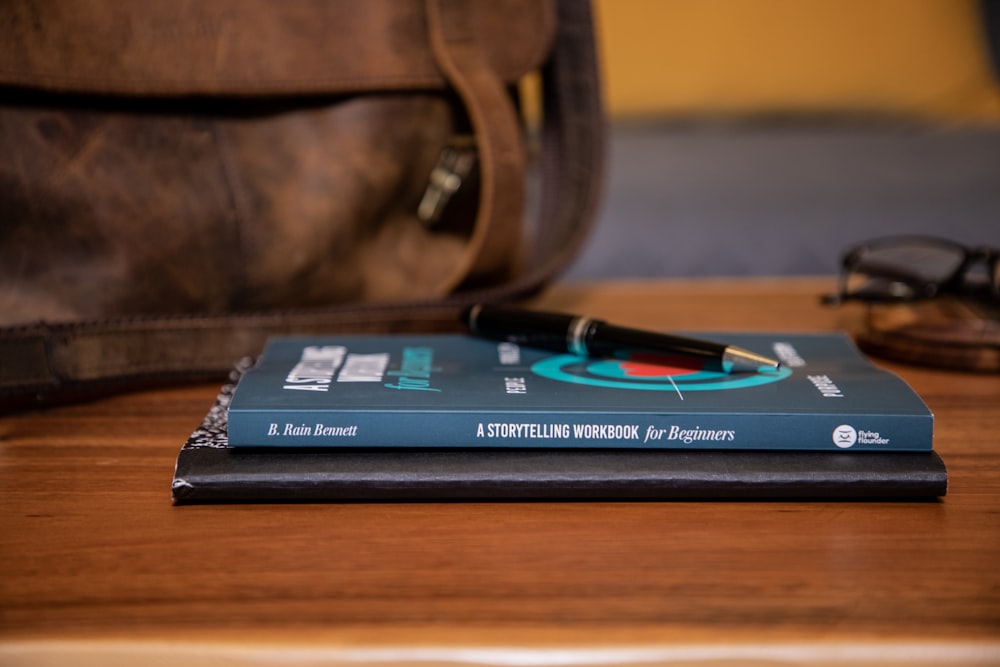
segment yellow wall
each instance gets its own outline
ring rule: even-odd
[[[680,114],[732,114],[793,112],[903,114],[958,120],[1000,121],[1000,87],[991,74],[975,0],[595,0],[608,106],[613,116]]]

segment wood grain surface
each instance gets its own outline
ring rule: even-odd
[[[882,363],[908,380],[936,413],[936,447],[950,469],[949,494],[939,502],[718,502],[343,504],[263,504],[173,507],[169,486],[177,450],[214,400],[217,385],[172,388],[2,417],[0,433],[0,664],[40,664],[63,657],[112,664],[174,651],[215,650],[229,646],[233,665],[245,646],[280,647],[276,661],[308,646],[317,664],[353,663],[499,662],[512,649],[535,650],[534,662],[638,663],[738,658],[822,664],[848,647],[868,647],[854,662],[918,664],[935,656],[966,664],[1000,664],[1000,377]],[[539,305],[603,317],[622,324],[672,329],[823,331],[854,326],[855,309],[828,310],[818,305],[818,295],[833,279],[578,284],[560,286],[539,298]],[[494,647],[489,654],[426,653],[463,647]],[[723,646],[733,654],[678,653]],[[567,649],[596,651],[588,661]],[[382,648],[396,653],[349,653]]]

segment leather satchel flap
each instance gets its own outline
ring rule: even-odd
[[[312,94],[436,88],[445,84],[431,52],[423,0],[147,0],[5,0],[0,27],[0,83],[67,92],[154,95],[220,94],[230,95]],[[554,37],[555,19],[553,3],[540,0],[485,0],[469,3],[469,29],[495,73],[510,84],[545,61]]]

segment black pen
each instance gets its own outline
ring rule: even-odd
[[[477,304],[464,311],[462,318],[471,334],[526,346],[571,353],[579,356],[608,357],[630,353],[646,353],[699,358],[708,362],[710,367],[727,372],[756,372],[774,370],[780,366],[778,361],[735,346],[696,339],[618,326],[584,316],[528,310],[511,307]]]

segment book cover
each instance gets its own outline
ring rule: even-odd
[[[843,334],[724,334],[725,342],[779,358],[783,366],[774,372],[728,374],[701,368],[688,359],[640,356],[620,359],[586,358],[458,335],[402,336],[291,337],[270,340],[260,361],[241,379],[229,410],[229,443],[234,446],[276,447],[565,448],[817,450],[863,452],[929,451],[932,447],[933,417],[925,404],[900,378],[869,363]]]
[[[707,450],[541,449],[289,448],[234,448],[227,441],[227,417],[234,384],[227,384],[200,427],[194,431],[177,456],[171,497],[177,505],[222,502],[301,501],[611,500],[772,499],[863,499],[896,500],[931,499],[947,494],[946,466],[935,452],[862,453],[858,452]]]

